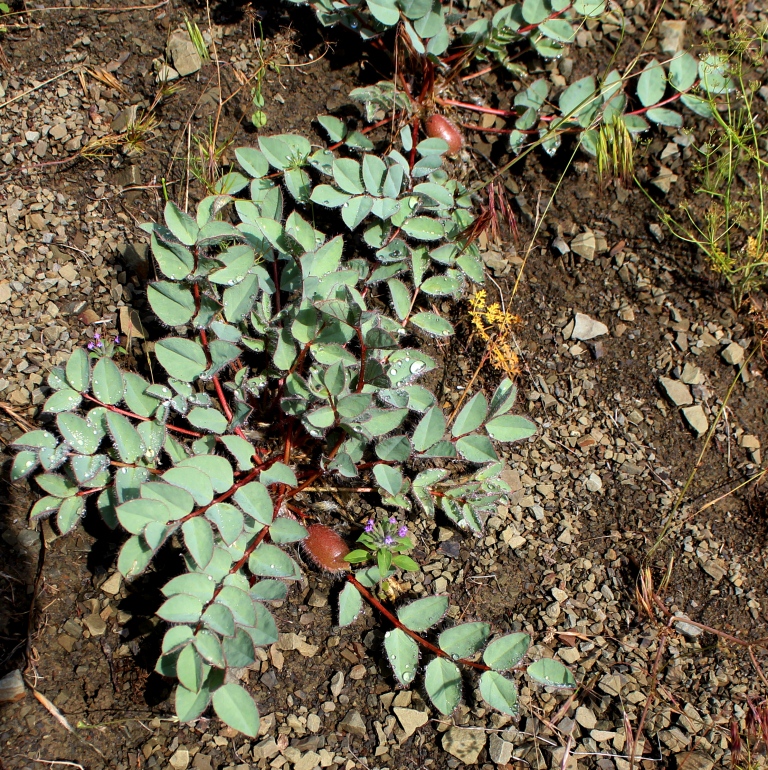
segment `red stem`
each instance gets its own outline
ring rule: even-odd
[[[82,394],[85,399],[105,408],[110,411],[141,421],[151,421],[151,418],[145,417],[102,402],[89,394]],[[165,427],[169,430],[195,438],[201,438],[203,434],[190,430],[172,425],[166,423]]]
[[[347,574],[346,578],[361,594],[367,601],[396,627],[412,638],[420,645],[436,655],[466,666],[482,671],[487,671],[491,668],[483,663],[462,659],[455,660],[448,654],[401,623],[396,616],[389,611],[380,601],[351,574]]]

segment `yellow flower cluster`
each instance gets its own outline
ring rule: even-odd
[[[513,329],[521,323],[521,318],[502,309],[499,303],[493,303],[487,306],[487,293],[485,289],[477,291],[470,301],[469,315],[474,328],[482,340],[489,346],[489,358],[494,368],[504,371],[508,376],[513,377],[519,373],[519,357],[512,348],[510,342]]]

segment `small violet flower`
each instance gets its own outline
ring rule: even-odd
[[[389,518],[389,523],[394,525],[397,524],[397,520],[396,517],[393,516]]]
[[[93,341],[89,341],[91,342],[88,342],[87,347],[88,350],[92,350],[96,347],[94,342]]]
[[[391,545],[394,543],[394,539],[391,536],[387,535],[384,540],[384,544],[387,545]]]
[[[374,523],[373,519],[369,519],[367,523],[366,522],[365,531],[367,533],[371,533],[374,529]]]
[[[408,533],[408,528],[404,525],[399,528],[398,533],[398,537],[402,538],[406,537]]]

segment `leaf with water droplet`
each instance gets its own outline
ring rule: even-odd
[[[564,688],[574,688],[576,684],[575,678],[569,669],[561,663],[553,659],[543,658],[530,665],[527,669],[528,675],[534,680],[543,685]]]
[[[400,629],[394,629],[385,636],[384,644],[388,659],[398,680],[402,685],[407,685],[413,680],[418,661],[419,648],[417,643]]]

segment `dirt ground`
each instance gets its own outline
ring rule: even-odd
[[[725,351],[734,343],[748,354],[757,342],[751,317],[733,312],[730,295],[696,253],[659,229],[656,211],[637,187],[599,181],[586,157],[577,155],[528,251],[537,220],[555,190],[572,150],[565,146],[555,158],[533,152],[504,181],[518,219],[519,236],[484,252],[491,275],[506,298],[523,273],[510,308],[522,318],[513,341],[522,359],[517,410],[537,421],[537,440],[507,452],[513,494],[478,539],[438,521],[417,531],[422,587],[450,593],[452,619],[483,619],[499,631],[527,630],[540,654],[556,655],[570,665],[582,687],[564,712],[569,693],[548,693],[523,680],[519,719],[486,712],[468,682],[466,700],[450,719],[430,709],[420,690],[398,691],[382,656],[383,629],[369,613],[349,629],[334,627],[335,586],[309,565],[306,579],[275,612],[283,635],[243,677],[258,702],[263,727],[258,740],[247,740],[211,718],[180,726],[173,717],[172,685],[153,671],[164,628],[153,615],[162,600],[158,589],[179,566],[174,555],[128,586],[115,577],[114,561],[122,540],[91,516],[69,537],[27,529],[27,513],[38,493],[25,484],[10,485],[5,463],[0,517],[0,677],[21,667],[29,687],[23,699],[0,707],[0,770],[76,765],[88,770],[150,768],[431,768],[627,768],[632,734],[644,718],[643,768],[729,767],[727,736],[732,719],[744,729],[748,706],[768,697],[747,648],[695,626],[649,621],[636,594],[640,564],[657,539],[704,444],[669,397],[660,377],[683,383],[711,426],[739,371]],[[349,32],[321,30],[308,10],[280,3],[221,3],[210,10],[221,67],[207,63],[153,109],[158,122],[134,150],[108,149],[100,159],[77,156],[88,140],[106,136],[125,110],[152,106],[157,90],[152,60],[163,57],[168,37],[189,14],[208,30],[205,6],[163,2],[147,10],[95,9],[67,0],[58,9],[34,9],[0,38],[6,60],[0,73],[0,402],[0,437],[7,444],[38,418],[46,370],[91,337],[98,321],[125,332],[126,319],[146,317],[146,239],[136,224],[160,217],[163,188],[192,207],[203,191],[184,171],[213,127],[220,93],[227,101],[216,129],[233,147],[255,144],[250,93],[238,76],[254,74],[260,51],[281,64],[264,75],[265,133],[300,132],[322,143],[313,120],[319,114],[359,117],[348,91],[379,78],[385,65]],[[656,583],[674,563],[663,597],[666,610],[746,640],[767,637],[766,490],[757,482],[729,492],[760,471],[768,414],[764,359],[758,350],[736,383],[712,441],[666,537],[649,560]],[[694,189],[692,144],[705,138],[709,125],[687,113],[688,133],[657,129],[637,151],[638,178],[648,183],[668,168],[676,178],[666,194],[651,186],[659,201],[673,208]],[[767,21],[759,3],[699,9],[671,2],[664,18],[686,18],[687,45],[729,33],[735,11],[754,23]],[[472,341],[465,305],[454,318],[461,333],[437,352],[446,364],[441,398],[454,404],[483,353]],[[473,182],[507,159],[503,136],[474,131],[455,168]],[[569,80],[600,69],[614,52],[615,40],[597,28],[568,54]],[[506,109],[515,93],[515,80],[498,71],[460,85],[456,97]],[[620,57],[634,56],[654,9],[641,2],[621,4],[634,27]],[[587,342],[570,339],[568,324],[577,312],[606,324],[608,333]],[[502,375],[488,368],[477,382],[489,391]]]

